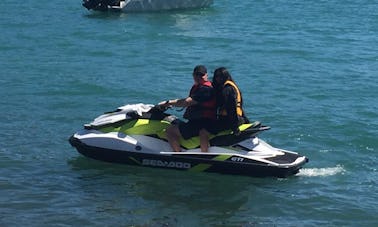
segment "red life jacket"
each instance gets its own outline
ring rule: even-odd
[[[187,120],[206,118],[209,119],[216,119],[216,102],[215,93],[212,98],[207,101],[203,102],[199,102],[198,104],[187,107],[185,112],[184,114],[184,118],[189,119]],[[193,85],[190,91],[189,97],[190,96],[196,92],[200,87],[204,86],[211,87],[212,89],[212,85],[210,81],[206,81],[200,84],[194,85]]]

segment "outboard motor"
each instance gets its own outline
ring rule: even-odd
[[[120,4],[120,0],[83,0],[83,4],[82,5],[89,10],[93,10],[104,11],[108,10],[108,6],[115,6]]]

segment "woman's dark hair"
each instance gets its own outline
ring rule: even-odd
[[[227,80],[233,81],[231,74],[228,71],[225,67],[219,67],[214,71],[213,80],[213,86],[215,87],[219,87],[223,85]]]

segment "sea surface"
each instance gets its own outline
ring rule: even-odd
[[[92,13],[81,7],[81,0],[49,1],[21,1],[1,0],[0,6],[0,226],[207,226],[378,226],[378,0],[317,1],[249,0],[215,0],[211,7],[203,9],[147,13]],[[228,68],[243,92],[245,109],[249,118],[271,126],[271,130],[262,133],[260,137],[274,146],[299,152],[311,159],[298,175],[285,179],[248,177],[203,173],[193,173],[137,167],[100,162],[83,157],[68,143],[69,136],[100,114],[125,104],[148,103],[154,104],[169,98],[186,97],[192,82],[191,71],[196,64],[206,64],[210,74],[218,67],[224,66]]]

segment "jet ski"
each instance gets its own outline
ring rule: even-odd
[[[274,177],[285,178],[296,174],[309,159],[297,153],[273,147],[256,136],[260,133],[271,128],[258,122],[239,125],[240,135],[233,134],[230,129],[211,136],[209,141],[210,145],[208,152],[201,152],[200,148],[199,137],[194,137],[187,140],[180,139],[180,144],[183,152],[173,152],[166,138],[165,130],[172,124],[178,124],[181,120],[174,115],[166,112],[168,108],[147,104],[140,103],[122,106],[113,111],[102,114],[73,135],[69,139],[70,144],[76,148],[78,152],[87,157],[107,162],[126,164],[149,167],[182,170],[192,172],[211,172],[225,174],[243,175],[255,177]]]
[[[213,2],[213,0],[152,0],[83,0],[83,6],[89,10],[100,11],[105,11],[112,10],[128,12],[156,11],[165,10],[183,9],[209,7]]]

